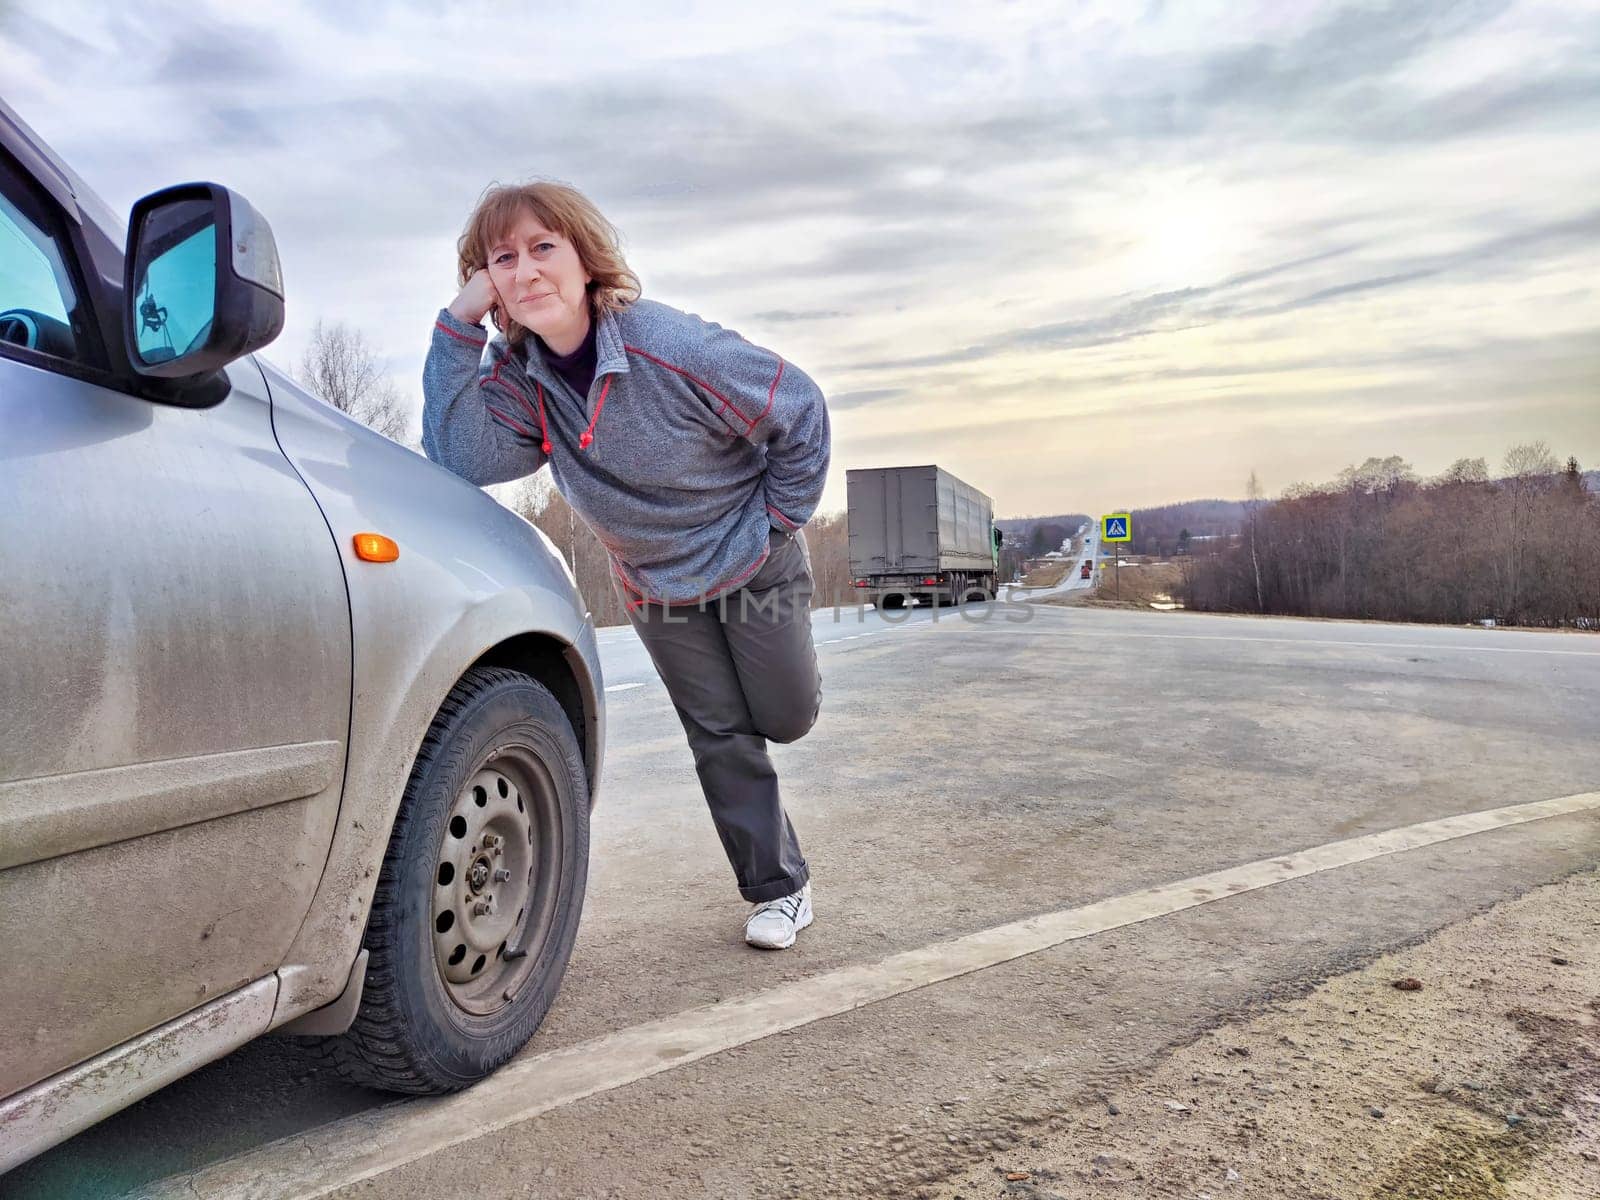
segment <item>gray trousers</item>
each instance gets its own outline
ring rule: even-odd
[[[680,605],[645,604],[629,610],[629,619],[646,648],[685,728],[705,797],[743,898],[753,903],[778,898],[800,889],[809,879],[808,868],[783,805],[767,742],[793,743],[812,729],[821,706],[821,680],[811,633],[810,606],[813,582],[803,535],[772,530],[768,559],[743,587],[714,600]]]

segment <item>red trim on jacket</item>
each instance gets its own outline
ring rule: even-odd
[[[436,320],[435,328],[444,332],[450,336],[467,343],[481,348],[487,343],[461,333],[450,328],[441,320]]]
[[[789,518],[783,513],[768,503],[765,510],[770,514],[775,516],[787,526],[791,530],[798,529],[800,526]]]
[[[764,546],[760,555],[754,564],[741,574],[714,586],[701,595],[700,599],[704,599],[715,594],[720,594],[731,590],[741,585],[759,571],[770,555],[770,546]]]
[[[485,404],[485,408],[493,419],[517,433],[530,439],[536,436],[533,431],[500,410],[491,405]]]
[[[625,345],[625,351],[638,355],[686,378],[709,393],[721,402],[723,410],[730,411],[747,426],[746,434],[757,424],[741,411],[725,396],[707,382],[681,367],[671,363],[635,346]]]
[[[501,377],[501,372],[507,361],[496,356],[496,363],[490,374],[479,377],[479,384],[480,388],[492,383],[500,385],[515,399],[527,407],[526,393]],[[532,415],[531,407],[528,411]]]
[[[631,612],[643,607],[648,601],[644,594],[634,587],[621,570],[620,561],[615,555],[611,555],[609,559],[612,572],[628,594],[638,596],[638,600],[625,599],[625,607]]]
[[[540,428],[541,450],[547,457],[552,449],[544,419],[542,385],[537,384],[539,399],[537,412],[524,391],[500,376],[509,359],[494,355],[495,365],[487,375],[480,376],[478,381],[480,390],[493,383],[498,386],[532,418],[536,419]],[[531,429],[519,430],[531,439],[534,435]],[[486,403],[485,407],[493,414],[497,411]],[[441,328],[446,328],[439,322],[435,323]]]
[[[751,429],[769,414],[774,404],[775,395],[784,371],[785,363],[781,356],[774,356],[778,358],[778,369],[770,389],[767,405],[760,416],[750,423]]]

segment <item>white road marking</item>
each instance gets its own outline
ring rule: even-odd
[[[855,640],[901,630],[908,626],[902,625],[897,625],[892,627],[869,630],[853,635],[848,635],[841,637],[818,640],[816,645],[825,645]]]
[[[624,684],[610,685],[605,687],[604,691],[608,694],[630,690],[646,686],[641,682],[633,682]]]
[[[1524,647],[1473,646],[1449,643],[1399,643],[1301,638],[1259,637],[1233,635],[1165,634],[1063,629],[1057,632],[1069,636],[1091,636],[1106,641],[1127,639],[1192,640],[1344,647],[1373,647],[1382,649],[1535,654],[1600,658],[1600,651],[1566,650]]]
[[[458,1096],[401,1102],[343,1119],[184,1175],[166,1178],[135,1194],[141,1200],[191,1200],[195,1196],[233,1200],[310,1200],[571,1103],[766,1037],[1069,942],[1309,875],[1504,827],[1600,808],[1600,791],[1462,814],[1313,847],[1057,912],[1048,913],[891,956],[881,961],[845,967],[746,996],[693,1009],[547,1053],[515,1060],[485,1082]]]

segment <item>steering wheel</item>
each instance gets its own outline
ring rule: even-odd
[[[37,348],[39,340],[38,326],[34,315],[24,310],[10,310],[0,314],[0,342],[32,349]]]
[[[57,319],[33,310],[15,308],[0,311],[0,343],[36,350],[61,358],[74,358],[76,354],[75,338],[69,325]]]

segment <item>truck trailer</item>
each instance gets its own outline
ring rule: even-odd
[[[999,532],[994,526],[992,498],[936,465],[854,469],[846,471],[848,540],[852,584],[859,598],[895,610],[918,598],[935,605],[994,598],[997,589]]]

